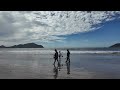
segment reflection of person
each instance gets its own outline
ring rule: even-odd
[[[70,52],[67,48],[67,58],[66,62],[68,62],[69,61],[70,63]]]
[[[67,74],[70,74],[70,62],[68,62],[66,63],[67,67]]]
[[[58,64],[58,68],[60,72],[61,66],[61,60],[59,60]]]
[[[61,51],[59,51],[59,56],[58,54],[59,57],[59,59],[58,62],[59,60],[58,65],[60,69],[61,67],[61,57],[63,57]]]
[[[54,66],[53,72],[55,73],[54,78],[55,79],[57,79],[58,75],[58,66],[55,66],[55,63]]]
[[[56,49],[55,48],[54,60],[54,65],[57,60],[58,63],[58,53]]]

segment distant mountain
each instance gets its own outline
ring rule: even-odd
[[[2,46],[4,45],[0,46],[0,48],[44,48],[42,45],[38,45],[34,43],[29,43],[25,44],[21,44],[8,47]]]
[[[112,48],[120,48],[120,43],[116,43],[118,44],[115,44],[109,47]]]
[[[3,45],[1,45],[0,48],[7,48]]]

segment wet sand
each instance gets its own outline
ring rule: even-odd
[[[62,58],[61,63],[62,65],[60,71],[59,70],[57,71],[53,64],[54,60],[53,61],[52,55],[48,55],[30,54],[17,54],[13,53],[15,54],[0,54],[0,79],[119,79],[120,77],[120,56],[102,55],[88,55],[72,54],[71,57],[70,67],[67,67],[67,66],[65,62],[65,57]],[[69,68],[70,72],[70,74],[67,74]],[[57,68],[57,64],[56,62],[56,66]]]
[[[62,69],[61,71],[58,71],[58,75],[57,78],[54,77],[56,77],[54,73],[53,74],[53,70],[48,70],[48,68],[43,70],[39,70],[39,73],[37,70],[37,72],[33,70],[32,70],[29,68],[25,66],[24,67],[22,66],[23,67],[19,66],[12,66],[4,65],[0,65],[0,79],[86,79],[92,78],[92,73],[86,72],[85,71],[77,72],[77,70],[73,70],[73,72],[72,72],[68,75],[66,71],[67,70]]]
[[[67,71],[67,66],[65,64],[61,67],[60,72],[58,69],[58,74],[59,75],[55,76],[56,75],[54,71],[54,67],[51,62],[51,66],[43,65],[36,66],[36,65],[30,65],[32,66],[27,65],[7,64],[0,64],[0,79],[73,79],[84,78],[88,79],[86,78],[92,78],[92,73],[90,73],[86,71],[81,71],[81,73],[79,69],[72,69],[71,68],[70,73],[68,76]],[[32,63],[34,64],[34,62]]]

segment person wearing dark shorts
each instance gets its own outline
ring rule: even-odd
[[[70,63],[70,52],[67,48],[67,58],[66,62],[68,62],[69,61]]]
[[[54,60],[54,65],[57,60],[58,63],[58,53],[56,49],[55,48]]]

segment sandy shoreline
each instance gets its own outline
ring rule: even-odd
[[[51,66],[51,68],[46,66],[40,67],[42,68],[37,68],[25,66],[12,65],[4,64],[0,64],[0,79],[55,79],[54,75],[56,74],[53,72],[53,68]],[[67,71],[67,70],[64,65],[63,67],[59,72],[58,70],[58,75],[56,79],[74,79],[81,78],[81,79],[83,78],[88,79],[86,78],[91,78],[91,75],[87,72],[80,72],[78,73],[77,71],[73,70],[72,71],[68,76]]]
[[[22,54],[16,53],[12,54],[6,53],[8,54],[0,54],[0,79],[119,79],[120,77],[120,56],[116,55],[98,55],[94,54],[94,55],[89,54],[84,55],[78,54],[72,54],[71,57],[70,70],[70,74],[67,74],[68,70],[68,66],[65,63],[65,54],[64,57],[62,59],[62,63],[63,65],[60,70],[57,71],[57,75],[54,71],[55,68],[53,64],[54,60],[53,61],[52,55],[39,55],[41,54],[35,55],[34,53],[30,54]],[[56,65],[57,67],[57,64]]]
[[[40,68],[36,68],[25,66],[12,65],[4,64],[0,64],[0,79],[108,79],[111,78],[109,79],[114,78],[112,79],[117,78],[119,77],[113,77],[103,74],[105,73],[101,74],[99,74],[101,73],[97,74],[93,72],[89,72],[89,71],[78,68],[77,70],[77,68],[73,69],[71,69],[71,72],[68,76],[67,72],[67,70],[64,65],[63,67],[59,72],[58,70],[58,74],[57,78],[55,78],[55,73],[53,73],[53,68],[51,67],[52,68],[45,66],[44,66]]]

